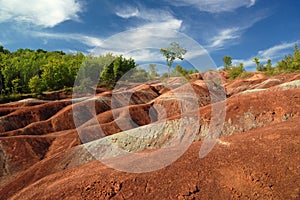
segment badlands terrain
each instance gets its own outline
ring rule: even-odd
[[[67,98],[55,100],[45,100],[29,99],[0,105],[0,199],[140,199],[300,199],[300,73],[288,73],[270,77],[259,73],[254,73],[246,79],[229,80],[226,73],[221,71],[219,84],[209,79],[209,73],[194,76],[192,81],[184,83],[178,78],[170,78],[166,84],[158,81],[140,85],[124,85],[114,92],[98,89],[93,98]],[[176,143],[180,145],[180,141],[186,141],[187,147],[177,159],[163,166],[161,164],[177,153]],[[188,104],[182,107],[181,96],[186,102],[190,92],[196,100],[196,106]],[[161,149],[169,149],[152,158],[146,156]],[[138,160],[123,152],[129,152],[145,156]],[[179,134],[173,133],[184,128],[182,139],[178,142]],[[113,143],[124,151],[118,151],[110,145]],[[120,100],[112,103],[113,96]],[[215,84],[215,89],[211,90],[210,84]],[[185,138],[185,133],[191,135]]]

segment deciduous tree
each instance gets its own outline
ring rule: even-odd
[[[232,58],[229,56],[225,56],[222,58],[224,65],[224,69],[227,70],[232,66]]]
[[[187,50],[181,47],[180,46],[177,42],[172,42],[169,47],[160,49],[160,51],[164,56],[166,59],[166,63],[168,67],[168,71],[170,75],[170,70],[175,59],[183,60],[184,58],[182,57],[186,54]]]

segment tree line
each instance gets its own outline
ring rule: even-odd
[[[292,55],[290,54],[286,56],[281,60],[278,62],[273,67],[271,59],[268,59],[265,65],[260,62],[260,58],[256,57],[253,58],[253,62],[255,63],[256,67],[256,71],[261,72],[263,72],[270,75],[274,75],[279,74],[285,72],[300,72],[300,52],[298,48],[298,44],[295,44],[294,47],[293,53]],[[229,77],[232,79],[243,76],[245,71],[243,63],[238,64],[240,65],[234,66],[232,63],[232,58],[229,56],[225,56],[222,58],[224,65],[224,70],[228,71]]]
[[[80,73],[82,79],[81,81],[86,83],[91,82],[91,79],[96,78],[108,86],[113,85],[124,73],[137,66],[133,59],[127,59],[122,56],[117,56],[110,54],[98,56],[85,55],[79,52],[75,54],[67,54],[61,51],[47,51],[40,49],[36,50],[26,49],[19,49],[14,52],[11,52],[0,45],[0,89],[1,95],[6,95],[22,93],[41,93],[45,91],[52,91],[72,87],[79,73]]]

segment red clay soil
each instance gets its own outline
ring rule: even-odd
[[[27,184],[20,180],[4,185],[1,190],[2,198],[21,199],[137,199],[295,199],[300,198],[300,156],[299,118],[295,118],[285,122],[241,134],[223,138],[207,156],[202,159],[198,158],[201,142],[195,142],[184,155],[171,165],[163,169],[154,172],[138,174],[131,174],[110,169],[96,160],[76,167],[66,169],[42,178],[19,191],[14,190],[21,184]],[[53,161],[51,166],[40,164],[39,171],[31,172],[31,176],[55,169],[58,164]]]
[[[83,120],[78,122],[81,127],[91,133],[100,124],[104,134],[98,137],[90,135],[85,142],[94,140],[139,126],[143,126],[166,118],[170,120],[180,118],[180,104],[173,94],[188,92],[189,85],[180,85],[180,78],[170,79],[167,86],[159,82],[137,86],[132,85],[130,89],[122,88],[116,93],[99,90],[94,100],[79,102],[73,105],[71,99],[52,101],[24,101],[0,105],[0,199],[189,199],[300,199],[300,88],[299,83],[300,75],[296,73],[289,73],[271,77],[260,74],[255,74],[247,79],[229,80],[225,72],[219,72],[224,85],[227,97],[226,102],[226,115],[220,140],[210,153],[205,158],[199,159],[199,150],[203,139],[194,142],[186,153],[170,166],[154,172],[136,174],[121,172],[107,167],[94,159],[81,144],[73,118],[76,114],[76,108],[85,110],[87,114]],[[191,86],[201,108],[187,111],[191,115],[200,112],[200,134],[208,127],[211,119],[211,95],[203,80],[213,76],[213,72],[195,76]],[[167,115],[161,116],[159,111],[152,108],[156,103],[165,108]],[[134,93],[129,99],[129,105],[123,104],[123,100],[130,92]],[[111,100],[112,95],[117,98],[112,111]],[[94,109],[98,123],[92,120]],[[289,87],[280,84],[292,82]],[[172,90],[172,84],[177,85],[178,88]],[[117,125],[123,123],[122,129]]]

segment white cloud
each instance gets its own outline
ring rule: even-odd
[[[167,21],[157,22],[148,23],[139,27],[140,28],[161,28],[159,27],[166,29],[180,30],[182,23],[182,21],[180,20],[175,19],[171,19]]]
[[[250,7],[254,5],[256,1],[254,0],[229,0],[231,1],[225,0],[167,0],[167,1],[176,6],[193,6],[197,8],[201,11],[203,11],[213,13],[230,12],[235,10],[241,7]]]
[[[93,54],[103,54],[110,52],[117,54],[122,54],[128,57],[133,57],[136,61],[145,62],[151,62],[164,61],[164,57],[160,54],[159,49],[167,46],[173,41],[177,41],[176,37],[178,36],[177,32],[182,28],[182,20],[175,18],[172,13],[167,10],[157,9],[150,9],[143,7],[140,3],[137,8],[128,4],[122,6],[117,8],[115,12],[116,15],[125,19],[134,18],[139,20],[134,27],[129,27],[128,31],[122,32],[111,37],[104,41],[104,43],[94,50]]]
[[[135,59],[138,63],[151,62],[165,62],[165,58],[161,55],[160,50],[162,48],[168,47],[171,42],[175,41],[179,43],[181,47],[187,49],[187,53],[188,54],[184,55],[185,60],[191,63],[196,66],[203,66],[212,68],[213,66],[207,51],[200,45],[194,40],[186,35],[175,30],[164,28],[141,28],[137,29],[134,29],[119,33],[103,41],[103,44],[94,49],[91,53],[95,55],[103,55],[109,52],[116,54],[122,54],[127,57],[131,57]]]
[[[128,18],[135,17],[148,21],[152,22],[157,21],[163,21],[167,20],[174,19],[173,15],[168,11],[167,10],[157,9],[152,9],[146,8],[140,5],[139,7],[134,7],[130,5],[125,5],[118,7],[116,10],[116,15],[123,18]]]
[[[219,50],[236,44],[239,42],[239,39],[246,30],[251,27],[257,22],[263,19],[268,15],[265,14],[263,15],[253,17],[245,22],[233,27],[228,28],[218,29],[215,33],[211,33],[209,34],[214,36],[205,39],[209,42],[206,46],[206,48],[212,52],[213,51]]]
[[[167,28],[176,30],[180,30],[182,26],[182,20],[176,19],[169,11],[160,9],[148,9],[141,6],[139,6],[139,8],[128,5],[124,5],[124,6],[117,8],[116,12],[115,14],[120,17],[127,19],[129,18],[136,17],[137,19],[141,19],[143,22],[138,24],[135,28]]]
[[[129,58],[129,57],[133,57],[137,61],[145,62],[150,61],[162,61],[164,60],[159,51],[159,49],[167,46],[173,41],[177,41],[178,33],[177,31],[171,29],[151,28],[147,28],[143,27],[143,28],[134,29],[116,34],[106,39],[102,39],[86,35],[78,34],[56,33],[43,32],[33,31],[28,32],[28,34],[37,37],[44,39],[42,40],[55,39],[69,41],[74,41],[82,43],[92,48],[88,50],[91,54],[98,55],[103,55],[110,52],[116,55],[122,54]]]
[[[113,53],[117,55],[122,54],[128,57],[134,57],[135,60],[143,62],[154,61],[162,61],[164,60],[159,51],[159,49],[167,46],[173,41],[178,41],[177,36],[182,24],[182,21],[177,19],[169,12],[165,10],[155,9],[145,9],[141,7],[137,8],[127,5],[119,9],[114,13],[118,16],[127,19],[133,17],[143,20],[136,27],[132,27],[127,31],[116,34],[106,39],[101,39],[96,37],[92,37],[87,35],[77,34],[54,33],[44,32],[31,32],[32,35],[45,39],[57,39],[69,41],[74,40],[96,49],[87,50],[93,54],[105,54],[109,52]]]
[[[255,56],[252,57],[247,59],[233,59],[232,62],[233,65],[240,65],[238,64],[243,63],[244,67],[250,67],[255,65],[253,61],[253,59]]]
[[[176,39],[177,35],[177,31],[171,29],[153,28],[148,28],[142,27],[144,28],[131,29],[127,31],[121,32],[110,37],[103,41],[103,44],[98,46],[94,53],[97,54],[104,54],[108,52],[114,52],[119,53],[126,54],[130,52],[138,52],[144,49],[158,49],[164,47],[169,45],[173,41],[177,41]]]
[[[250,0],[250,2],[248,6],[246,7],[251,7],[255,5],[256,1],[257,0]]]
[[[284,43],[277,45],[274,46],[268,49],[257,52],[259,53],[257,54],[264,58],[268,58],[275,57],[285,52],[286,52],[287,49],[290,49],[295,46],[293,45],[298,42],[291,42],[289,43]]]
[[[142,48],[140,49],[135,49],[124,54],[124,52],[114,52],[112,53],[119,54],[123,54],[125,57],[130,58],[134,58],[135,61],[144,63],[145,62],[155,63],[158,62],[162,62],[164,63],[166,58],[160,53],[160,48]],[[188,60],[192,60],[198,58],[200,57],[198,56],[204,56],[208,55],[208,52],[203,49],[196,48],[190,47],[192,48],[188,48],[188,50],[186,54],[184,55],[184,59],[188,61]],[[108,51],[106,52],[110,52],[112,51]],[[148,44],[149,46],[151,45],[149,44]]]
[[[247,59],[234,59],[232,60],[234,65],[236,65],[240,63],[243,63],[245,67],[254,68],[255,64],[253,61],[254,56],[259,58],[261,63],[263,63],[267,62],[268,59],[271,59],[273,61],[273,65],[274,64],[284,57],[286,55],[291,53],[296,42],[297,43],[300,41],[293,41],[295,42],[291,42],[287,43],[287,42],[276,45],[264,50],[258,51],[259,52],[255,55]]]
[[[137,20],[135,23],[134,27],[129,27],[128,31],[122,32],[113,36],[109,38],[92,53],[97,54],[104,54],[108,52],[111,52],[115,54],[122,54],[128,57],[133,57],[136,61],[141,62],[155,62],[164,61],[163,56],[159,53],[160,48],[166,47],[173,41],[177,41],[177,31],[181,30],[182,26],[182,20],[178,19],[173,16],[171,12],[165,9],[152,9],[146,8],[142,5],[134,6],[127,4],[122,5],[115,10],[116,15],[125,19],[136,18]]]
[[[125,57],[129,58],[131,57],[135,59],[135,61],[146,62],[160,62],[165,60],[165,59],[159,51],[158,49],[138,49],[134,51],[132,51],[124,55]]]
[[[98,38],[80,34],[74,34],[56,33],[52,33],[42,32],[32,31],[29,33],[36,37],[39,37],[45,39],[58,39],[70,41],[68,40],[74,40],[82,43],[87,45],[91,47],[101,46],[103,42],[102,40]]]
[[[118,16],[122,18],[129,19],[127,18],[135,17],[139,15],[139,11],[138,8],[129,6],[128,5],[121,8],[117,9],[116,14]]]
[[[80,4],[77,0],[28,0],[24,1],[16,0],[0,0],[0,22],[10,21],[14,21],[24,23],[28,23],[39,26],[46,27],[53,27],[58,24],[64,21],[69,20],[78,20],[78,14],[82,8]]]
[[[133,29],[116,34],[106,39],[102,39],[85,35],[79,34],[52,33],[32,31],[29,34],[35,37],[41,38],[44,40],[52,39],[81,42],[91,47],[87,53],[94,55],[104,55],[107,53],[112,53],[115,55],[123,55],[127,58],[132,57],[138,64],[153,63],[165,63],[165,59],[160,52],[160,49],[169,46],[171,42],[175,41],[179,43],[181,47],[187,49],[187,53],[184,57],[186,61],[197,67],[204,67],[206,70],[211,69],[215,69],[215,65],[206,50],[194,40],[186,35],[175,30],[166,28],[141,28],[137,29]]]
[[[210,43],[207,47],[210,49],[216,50],[217,49],[223,48],[225,44],[231,41],[239,38],[241,34],[241,29],[237,27],[233,27],[233,28],[224,29],[220,30],[218,34],[210,39]]]
[[[153,22],[162,21],[168,21],[176,18],[169,12],[170,11],[159,9],[152,9],[140,8],[139,14],[138,17],[147,21]]]
[[[160,54],[159,49],[168,45],[173,41],[175,41],[177,36],[176,31],[169,29],[145,28],[136,29],[127,31],[116,34],[104,40],[99,38],[86,35],[78,34],[55,33],[32,31],[28,34],[44,39],[42,40],[55,39],[70,41],[74,41],[82,43],[92,48],[88,52],[95,55],[104,55],[107,53],[112,53],[116,55],[123,55],[128,58],[133,57],[136,61],[145,62],[151,62],[164,61],[164,57]]]

